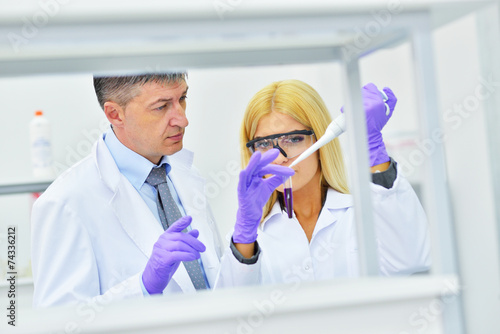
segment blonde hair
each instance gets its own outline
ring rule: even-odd
[[[251,156],[250,150],[246,147],[246,143],[253,139],[260,119],[274,111],[287,115],[314,131],[317,139],[324,134],[327,127],[332,121],[331,117],[321,97],[310,85],[298,80],[285,80],[272,83],[262,89],[254,95],[248,104],[244,116],[240,132],[240,145],[242,166],[246,167]],[[330,187],[342,193],[348,193],[347,181],[342,152],[338,139],[333,140],[319,149],[319,165],[321,176],[320,186]],[[278,196],[275,190],[263,210],[263,218],[268,215]]]

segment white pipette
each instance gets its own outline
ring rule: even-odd
[[[329,142],[342,134],[345,130],[345,117],[343,113],[332,121],[327,128],[324,135],[320,138],[310,147],[299,156],[289,167],[293,167],[300,162],[305,159],[317,150]],[[385,102],[389,99],[388,98],[384,91],[380,91],[384,101]],[[386,107],[386,115],[389,115],[390,111],[389,106],[385,103]]]
[[[289,167],[292,167],[309,156],[321,147],[340,135],[345,131],[345,118],[343,113],[330,123],[326,130],[324,135],[320,138],[310,147],[299,156]],[[292,183],[292,178],[291,176],[288,178],[284,178],[284,185],[283,198],[288,216],[289,220],[293,218],[293,206]]]
[[[301,154],[296,160],[292,162],[289,167],[292,167],[308,157],[317,150],[326,144],[340,135],[345,131],[345,117],[343,113],[332,121],[327,128],[323,136],[317,140],[314,144]]]

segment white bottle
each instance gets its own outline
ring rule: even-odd
[[[51,140],[50,127],[49,121],[44,117],[42,111],[38,110],[30,123],[30,139],[33,174],[35,178],[46,179],[53,179],[55,175],[54,175]]]

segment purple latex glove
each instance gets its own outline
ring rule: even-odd
[[[397,100],[391,89],[387,87],[383,88],[384,93],[387,95],[388,99],[385,104],[381,93],[373,83],[369,83],[362,88],[363,103],[367,125],[367,132],[370,166],[373,166],[390,161],[382,136],[381,131],[393,113]],[[389,108],[389,114],[386,115],[386,103]]]
[[[288,167],[269,164],[276,159],[280,153],[278,149],[272,149],[262,154],[258,151],[253,154],[247,167],[240,172],[238,188],[238,200],[239,204],[233,237],[233,242],[247,244],[255,242],[257,238],[257,231],[262,215],[264,206],[269,199],[272,193],[279,185],[283,183],[283,177],[288,177],[294,174],[294,170]],[[263,176],[269,174],[275,175],[264,179]]]
[[[143,273],[142,278],[144,286],[150,294],[157,294],[162,293],[182,261],[192,261],[200,258],[200,252],[204,252],[206,248],[202,242],[197,239],[199,235],[199,231],[194,229],[186,233],[182,232],[191,223],[192,219],[190,216],[184,216],[172,224],[158,239],[153,248],[153,251]]]

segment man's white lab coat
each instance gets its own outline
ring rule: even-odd
[[[34,307],[41,307],[85,301],[100,295],[108,301],[131,297],[143,297],[140,281],[144,269],[157,239],[164,232],[160,224],[137,191],[119,171],[104,141],[101,137],[94,147],[92,154],[61,175],[35,203],[32,213],[32,262],[34,282]],[[209,285],[214,286],[220,263],[222,248],[217,228],[204,194],[204,181],[192,166],[192,153],[185,149],[169,157],[172,168],[170,177],[187,214],[193,216],[191,227],[200,231],[199,240],[205,244],[206,250],[201,257]],[[182,263],[163,293],[196,291]]]

